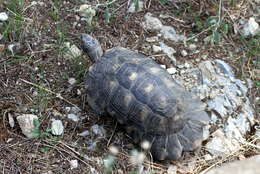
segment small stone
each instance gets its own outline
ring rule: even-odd
[[[71,113],[67,115],[67,118],[73,120],[74,122],[78,122],[79,120],[79,115],[73,114],[75,113]]]
[[[159,65],[163,68],[166,69],[166,65]]]
[[[93,132],[93,133],[101,138],[107,137],[106,136],[106,132],[104,128],[103,127],[96,124],[91,127],[91,132]]]
[[[154,45],[152,46],[153,52],[157,53],[162,51],[162,48],[159,46]]]
[[[13,114],[8,113],[8,119],[10,127],[13,128],[15,125],[14,119],[12,115]]]
[[[217,59],[214,61],[221,71],[222,73],[228,75],[230,77],[234,77],[234,74],[230,66],[222,60],[218,59]]]
[[[70,59],[80,57],[82,55],[82,51],[75,45],[72,45],[68,42],[64,43],[64,44],[67,50],[66,51],[64,55],[65,58]]]
[[[80,89],[77,89],[77,95],[80,96],[81,96],[82,93]]]
[[[90,135],[89,131],[87,130],[85,131],[84,131],[76,135],[84,137]]]
[[[176,42],[178,41],[182,41],[186,38],[182,35],[179,35],[177,34],[175,29],[173,27],[169,26],[162,26],[162,29],[161,27],[160,33],[164,39],[169,40]]]
[[[177,172],[177,166],[173,165],[170,165],[167,170],[167,174],[176,174]]]
[[[142,24],[144,28],[144,29],[151,30],[160,30],[162,27],[163,26],[161,22],[158,18],[152,16],[152,14],[148,12],[144,17],[145,20]]]
[[[186,62],[184,64],[185,69],[186,68],[190,68],[190,64]]]
[[[167,54],[168,57],[172,57],[174,53],[176,53],[175,49],[171,47],[170,47],[164,43],[162,42],[160,42],[160,46],[162,50],[165,54]]]
[[[37,115],[29,114],[25,114],[18,116],[17,119],[19,125],[21,129],[23,134],[28,138],[32,138],[36,136],[34,136],[34,131],[32,131],[36,128],[34,124],[35,121],[34,120],[38,121],[38,117]]]
[[[142,11],[142,10],[144,6],[143,1],[139,0],[137,1],[133,1],[130,5],[129,9],[128,10],[129,13],[139,12]]]
[[[186,50],[182,50],[181,53],[182,56],[184,57],[188,55],[187,51]]]
[[[117,155],[119,151],[117,147],[114,146],[110,146],[109,149],[110,153],[114,155]]]
[[[64,131],[64,127],[61,120],[53,120],[51,126],[51,131],[53,135],[58,135],[56,136],[61,135],[62,135]]]
[[[35,97],[38,96],[38,92],[36,91],[37,90],[33,91],[32,95]]]
[[[146,38],[146,42],[152,43],[153,42],[157,42],[159,40],[157,36],[152,36],[154,37],[150,37]]]
[[[202,61],[198,58],[195,59],[196,62],[199,62]]]
[[[205,147],[207,151],[209,151],[212,155],[217,156],[221,156],[225,154],[229,153],[233,151],[239,147],[239,143],[238,145],[233,144],[230,139],[229,139],[226,137],[221,129],[219,129],[213,133],[212,136],[213,138],[207,143]]]
[[[70,85],[74,85],[76,83],[76,79],[74,78],[70,78],[69,77],[68,82]]]
[[[7,13],[3,12],[1,12],[0,15],[0,21],[3,22],[8,20],[8,16]]]
[[[79,11],[80,16],[84,17],[84,21],[85,19],[89,26],[90,25],[92,24],[92,20],[93,18],[96,14],[96,12],[92,6],[87,4],[84,4],[80,6]]]
[[[250,35],[254,36],[260,31],[259,26],[259,25],[255,20],[255,18],[251,17],[250,17],[248,21],[244,26],[242,32],[242,33],[244,36],[248,36]]]
[[[70,168],[73,169],[78,168],[78,160],[72,160],[68,163],[70,163]]]
[[[200,57],[204,60],[206,60],[208,57],[208,55],[203,55]]]
[[[181,71],[180,69],[180,74],[185,74],[186,72],[183,68]],[[187,78],[187,80],[188,80],[188,79]]]
[[[190,44],[189,46],[189,50],[193,51],[196,50],[197,46],[194,44]]]
[[[6,143],[9,143],[15,139],[13,138],[8,138],[6,141]]]
[[[146,141],[142,141],[141,146],[144,150],[149,150],[151,146],[151,143],[150,142],[145,140]]]
[[[172,67],[170,68],[168,68],[167,71],[170,75],[171,73],[171,75],[176,73],[177,72],[176,68]]]
[[[213,159],[212,155],[208,154],[206,154],[205,156],[204,154],[204,159],[207,160],[212,160]]]

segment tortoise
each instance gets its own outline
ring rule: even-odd
[[[117,47],[110,49],[103,53],[101,46],[97,39],[87,34],[81,34],[82,49],[94,63],[90,67],[88,72],[85,77],[86,97],[88,103],[95,113],[102,115],[108,115],[114,118],[125,127],[126,131],[133,139],[135,143],[140,143],[144,141],[150,142],[150,151],[154,159],[159,160],[176,160],[180,158],[185,151],[193,151],[200,148],[204,139],[203,130],[209,121],[209,117],[205,110],[204,104],[193,94],[187,91],[172,78],[170,74],[150,57],[140,53],[121,47]]]

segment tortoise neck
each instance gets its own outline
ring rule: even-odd
[[[96,62],[97,61],[102,57],[103,53],[103,51],[100,44],[97,44],[95,48],[88,51],[87,53],[90,58],[92,62]]]

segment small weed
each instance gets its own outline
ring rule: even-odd
[[[49,11],[49,15],[54,21],[58,21],[60,18],[58,6],[60,4],[59,1],[55,0],[56,1],[50,1],[51,3],[51,10]]]
[[[79,58],[75,58],[71,60],[71,65],[73,69],[74,75],[75,79],[76,77],[77,82],[83,81],[82,80],[83,78],[85,73],[86,73],[87,66],[85,62],[83,61],[81,57],[77,57]]]
[[[49,137],[53,136],[51,134],[51,129],[47,129],[43,131],[40,130],[40,125],[41,125],[39,120],[38,119],[34,119],[33,121],[34,127],[32,130],[33,134],[33,137],[42,137],[40,138],[45,137]]]
[[[9,12],[9,20],[3,23],[3,25],[0,29],[0,32],[3,36],[3,40],[9,40],[9,38],[11,38],[17,40],[22,39],[22,35],[21,34],[23,30],[23,24],[25,24],[26,23],[24,17],[23,18],[23,13],[24,1],[22,0],[8,0],[8,2],[5,7]]]
[[[46,152],[50,151],[50,147],[46,146],[44,146],[40,148],[41,153],[42,152]]]

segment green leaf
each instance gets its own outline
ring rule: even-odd
[[[106,8],[105,11],[105,23],[108,24],[110,23],[111,15],[110,11],[109,13],[109,8]]]
[[[224,23],[222,29],[223,27],[223,32],[224,34],[228,34],[229,29],[229,25],[226,23]]]
[[[135,10],[136,11],[138,11],[140,7],[139,6],[139,0],[134,0]]]
[[[219,43],[221,39],[221,35],[218,31],[214,31],[212,35],[212,41],[215,43]]]
[[[214,25],[218,22],[218,18],[215,16],[209,16],[211,17],[207,18],[206,23],[205,23],[207,27]]]

